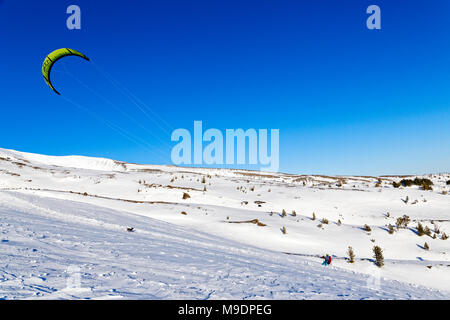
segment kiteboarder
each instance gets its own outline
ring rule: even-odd
[[[328,254],[325,255],[327,256],[324,256],[320,257],[324,259],[324,260],[322,264],[324,266],[330,265],[332,261],[332,257]]]

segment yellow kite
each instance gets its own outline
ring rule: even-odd
[[[64,57],[69,56],[77,56],[89,61],[89,58],[87,57],[83,54],[75,50],[67,48],[62,48],[54,51],[49,54],[45,59],[42,66],[42,70],[43,76],[47,84],[53,91],[59,95],[61,94],[54,88],[54,87],[51,82],[50,77],[51,70],[55,62]]]

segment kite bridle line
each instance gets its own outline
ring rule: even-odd
[[[141,100],[132,93],[127,88],[122,85],[108,73],[100,68],[96,63],[92,62],[93,66],[100,72],[120,91],[131,101],[152,121],[162,130],[166,132],[169,136],[173,130],[173,127],[169,124],[147,105]],[[157,121],[153,118],[148,115],[141,107],[141,105],[153,114],[160,122]],[[161,126],[160,123],[164,124],[170,132]]]
[[[107,98],[92,88],[77,77],[75,75],[68,71],[67,67],[64,63],[63,66],[66,71],[65,73],[76,81],[92,93],[104,101],[133,122],[138,126],[144,130],[163,144],[168,147],[171,148],[171,146],[165,141],[148,129],[145,125],[143,125],[130,114],[122,110],[127,108],[122,108],[118,105],[112,102]]]
[[[152,146],[143,140],[117,125],[103,118],[97,114],[93,112],[63,95],[60,96],[69,103],[86,113],[90,114],[90,116],[102,122],[125,138],[134,143],[142,146],[146,148],[151,152],[154,153],[156,150],[150,147]],[[165,157],[166,157],[159,149],[158,151]]]

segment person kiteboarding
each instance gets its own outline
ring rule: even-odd
[[[327,256],[324,256],[320,257],[324,259],[324,260],[322,264],[324,266],[330,265],[332,261],[332,257],[328,254],[325,255]]]

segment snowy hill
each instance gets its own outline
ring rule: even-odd
[[[393,182],[417,177],[337,177],[278,174],[240,170],[209,169],[130,164],[112,160],[77,156],[53,157],[0,149],[0,298],[48,298],[223,299],[448,299],[450,278],[450,240],[445,240],[445,234],[450,234],[450,198],[448,194],[450,174],[442,174],[418,176],[433,181],[432,191],[416,185],[394,188]],[[385,264],[381,269],[374,265],[372,248],[376,245],[383,249]],[[405,214],[410,218],[409,226],[389,232],[387,227]],[[326,253],[334,255],[332,266],[324,267],[320,257]],[[429,235],[418,236],[416,228],[419,222],[430,229]],[[347,263],[347,250],[351,245],[356,253],[355,263]],[[430,250],[423,249],[426,241]],[[363,230],[366,223],[371,230]]]

